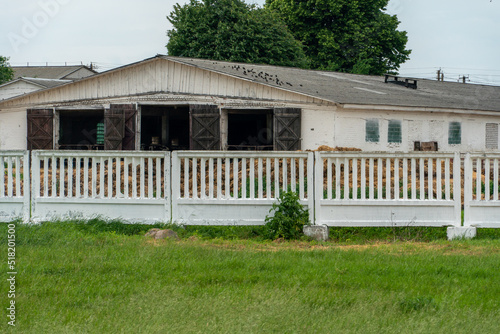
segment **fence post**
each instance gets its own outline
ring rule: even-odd
[[[30,220],[31,207],[30,206],[31,199],[30,184],[30,178],[31,180],[30,171],[30,152],[25,150],[23,157],[23,176],[24,174],[23,181],[23,197],[24,201],[23,212],[23,222],[27,224]]]
[[[40,194],[40,162],[38,154],[38,151],[33,150],[31,153],[31,195],[30,193],[31,199],[31,221],[35,221],[36,217],[36,201]],[[47,173],[47,166],[44,166],[44,173]]]
[[[461,170],[461,156],[459,152],[455,152],[454,154],[453,173],[454,177],[453,178],[453,195],[455,206],[455,223],[454,225],[458,227],[462,226],[461,217],[461,177],[462,179]]]
[[[323,163],[320,150],[314,153],[314,175],[312,179],[313,180],[314,188],[313,198],[314,204],[314,220],[313,224],[321,224],[323,218],[320,216],[321,202],[323,198]]]
[[[466,153],[464,160],[464,226],[470,226],[471,222],[470,209],[470,203],[472,200],[472,176],[473,174],[472,161],[470,153]]]
[[[171,178],[170,176],[171,182],[171,191],[170,195],[171,199],[170,198],[171,206],[171,220],[173,224],[178,217],[178,200],[180,197],[180,161],[178,155],[178,151],[173,151],[171,155]],[[184,182],[189,182],[189,179],[186,180],[186,175]]]
[[[168,215],[166,215],[166,219],[171,223],[173,218],[172,213],[173,208],[172,197],[173,199],[172,192],[172,182],[171,178],[172,172],[172,157],[171,152],[167,151],[165,154],[164,163],[164,194],[165,208],[169,210],[167,210]]]

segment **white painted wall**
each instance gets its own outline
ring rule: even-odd
[[[42,89],[41,87],[24,81],[16,81],[9,84],[3,85],[0,89],[0,100],[6,99],[24,94],[33,92]]]
[[[27,146],[26,135],[27,131],[26,116],[26,109],[17,109],[7,112],[0,111],[0,150],[25,150]]]
[[[482,151],[498,152],[498,149],[486,149],[486,123],[500,123],[500,115],[478,115],[451,113],[423,112],[382,111],[360,110],[344,110],[340,108],[336,110],[323,110],[319,106],[317,110],[309,109],[303,111],[302,135],[303,139],[302,144],[302,149],[315,149],[321,145],[358,148],[365,151],[404,152],[413,152],[414,141],[437,141],[439,151],[477,152]],[[379,131],[380,139],[378,143],[365,142],[365,124],[367,119],[377,119],[379,123]],[[401,120],[402,143],[388,143],[388,125],[390,120]],[[450,122],[461,122],[462,143],[457,145],[448,145],[448,131]]]

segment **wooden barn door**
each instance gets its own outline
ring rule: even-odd
[[[220,150],[220,116],[218,107],[215,105],[190,105],[190,146],[192,150]]]
[[[274,108],[274,149],[281,151],[293,151],[301,149],[301,109],[297,108]]]
[[[27,150],[37,150],[39,149],[44,150],[49,149],[53,149],[53,109],[27,109]]]
[[[137,111],[134,104],[112,104],[109,109],[105,110],[104,116],[105,130],[104,150],[135,150],[136,125]]]

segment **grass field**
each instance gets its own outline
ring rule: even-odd
[[[0,298],[2,313],[0,332],[33,333],[500,333],[500,239],[497,232],[483,233],[477,240],[449,242],[440,237],[424,237],[429,234],[422,229],[420,239],[434,239],[425,241],[403,241],[398,232],[372,232],[376,236],[360,237],[359,229],[346,230],[345,237],[338,229],[332,230],[335,242],[320,243],[309,241],[271,242],[258,238],[258,228],[237,229],[177,228],[182,240],[153,240],[141,236],[147,227],[137,225],[65,223],[48,223],[34,226],[17,225],[16,244],[17,272],[16,299],[16,328],[9,328],[6,315],[8,283],[4,278],[0,282]],[[1,244],[6,245],[7,225],[0,224]],[[1,267],[6,274],[7,253]],[[241,230],[249,239],[240,240]]]

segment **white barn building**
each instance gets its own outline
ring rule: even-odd
[[[499,143],[498,129],[500,121],[500,87],[399,78],[394,76],[379,77],[271,66],[160,56],[155,57],[59,86],[0,101],[0,150],[13,149],[120,149],[128,150],[203,149],[298,150],[315,149],[322,145],[359,148],[365,151],[407,152],[417,150],[461,151],[498,151]]]

